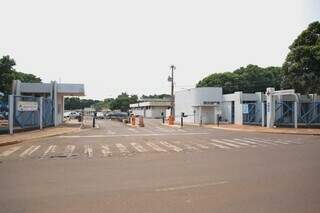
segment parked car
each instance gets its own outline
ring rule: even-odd
[[[107,114],[106,117],[110,119],[117,119],[121,120],[126,118],[128,117],[128,113],[126,112],[111,112]]]
[[[97,112],[96,117],[98,119],[104,119],[105,117],[104,113],[102,112]]]
[[[64,115],[65,118],[73,119],[77,119],[82,115],[78,112],[73,111],[69,112],[65,112]]]

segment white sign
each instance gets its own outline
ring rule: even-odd
[[[38,102],[26,101],[18,101],[17,106],[18,111],[37,111],[38,109]]]
[[[243,114],[249,114],[249,108],[248,104],[242,104],[243,107],[242,108]]]

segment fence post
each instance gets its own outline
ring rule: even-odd
[[[181,114],[181,127],[183,127],[183,123],[184,113],[183,111]]]
[[[39,126],[41,130],[43,127],[43,97],[40,97],[39,100]]]
[[[296,100],[294,103],[294,128],[298,128],[298,105]]]
[[[14,113],[14,97],[13,95],[9,95],[9,120],[8,118],[9,130],[10,134],[13,134],[13,119],[14,115],[13,117]]]
[[[262,100],[261,107],[261,117],[262,115],[261,120],[261,124],[263,128],[265,125],[265,105],[263,101]]]

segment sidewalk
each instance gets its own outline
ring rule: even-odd
[[[316,135],[320,136],[320,129],[310,128],[296,128],[298,129],[292,128],[281,128],[283,127],[277,128],[269,128],[257,126],[245,125],[227,124],[223,124],[218,126],[216,125],[202,125],[205,127],[217,129],[235,131],[256,132],[265,133],[282,134],[286,134],[305,135]]]
[[[81,125],[80,123],[76,123],[70,122],[71,123],[66,123],[61,125],[57,127],[53,127],[45,128],[41,130],[37,130],[21,132],[10,135],[8,134],[0,135],[0,146],[10,145],[13,144],[20,143],[24,141],[26,141],[43,138],[66,134],[68,133],[77,132],[81,131],[80,127]]]

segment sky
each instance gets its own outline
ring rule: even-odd
[[[198,81],[212,73],[230,71],[249,64],[255,64],[263,67],[270,66],[281,66],[288,52],[288,47],[294,40],[311,22],[320,20],[320,0],[164,0],[159,1],[147,0],[119,0],[115,1],[103,0],[82,1],[78,0],[9,0],[1,0],[1,9],[0,56],[9,55],[16,60],[16,71],[35,74],[45,82],[53,80],[64,83],[85,83],[86,98],[102,99],[116,96],[122,92],[141,95],[170,93],[170,84],[167,80],[172,63],[176,66],[175,75],[175,85],[177,90],[195,87]]]

